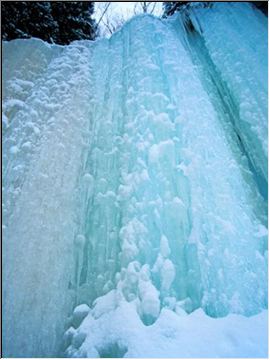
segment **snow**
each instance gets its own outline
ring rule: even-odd
[[[150,162],[154,163],[159,161],[162,160],[163,157],[165,161],[170,159],[174,157],[173,156],[174,144],[172,140],[165,140],[167,141],[163,141],[157,144],[152,145],[149,151],[149,158]]]
[[[85,304],[81,304],[76,307],[73,312],[72,321],[73,326],[76,328],[80,325],[82,321],[88,314],[90,310],[89,306]]]
[[[102,315],[111,311],[115,309],[116,307],[116,291],[114,290],[112,290],[105,295],[100,297],[94,301],[93,305],[93,309],[91,313],[94,318],[97,319]]]
[[[167,259],[166,259],[163,264],[162,266],[161,273],[161,289],[167,291],[169,290],[173,281],[175,277],[175,269],[173,264],[171,260]]]
[[[3,275],[3,347],[5,356],[48,357],[62,356],[169,357],[254,357],[267,356],[267,129],[267,57],[266,18],[249,4],[217,4],[210,9],[196,7],[167,21],[144,15],[134,17],[110,38],[97,41],[76,41],[68,46],[49,45],[37,39],[17,40],[3,43],[3,255],[5,260]],[[189,20],[196,30],[190,31]]]
[[[168,240],[165,235],[163,235],[161,236],[160,245],[160,252],[163,257],[166,258],[169,256],[171,251],[170,250]]]
[[[259,357],[267,357],[267,310],[250,318],[238,315],[229,315],[219,319],[208,317],[201,308],[186,317],[183,312],[177,314],[167,308],[163,308],[156,322],[150,326],[145,326],[137,315],[135,302],[121,302],[115,311],[104,311],[104,315],[96,320],[90,313],[75,334],[82,334],[86,337],[82,345],[77,347],[72,344],[67,348],[66,356],[81,357],[82,353],[86,357],[98,357],[105,352],[108,357],[118,357],[121,352],[121,357],[132,358],[211,358],[215,357],[219,358],[242,357],[246,358]]]

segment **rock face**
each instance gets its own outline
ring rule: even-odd
[[[247,316],[258,314],[267,307],[267,23],[264,15],[249,4],[229,4],[217,3],[210,8],[190,9],[168,22],[147,15],[135,17],[109,39],[98,41],[77,41],[68,46],[50,45],[37,39],[17,40],[3,43],[3,254],[4,258],[3,301],[4,356],[46,357],[59,355],[84,356],[140,354],[139,343],[156,329],[165,337],[182,336],[181,324],[174,330],[173,324],[179,316],[186,324],[196,317],[212,325],[213,317],[221,317],[232,313]],[[114,320],[129,318],[133,319],[119,330]],[[122,338],[137,339],[133,349]],[[239,326],[239,316],[237,338],[247,325]],[[192,343],[184,354],[194,353]],[[228,357],[240,353],[239,347],[235,353],[225,352]],[[100,338],[109,341],[103,348]],[[132,336],[132,330],[136,324],[136,336]]]

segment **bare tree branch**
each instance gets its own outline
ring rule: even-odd
[[[100,23],[103,17],[107,11],[109,7],[111,4],[111,2],[108,2],[107,6],[106,4],[106,7],[99,20],[97,23],[97,28]]]
[[[134,15],[136,15],[140,13],[148,13],[152,14],[156,8],[157,2],[148,2],[142,1],[144,2],[136,2],[136,5],[134,7]]]
[[[154,13],[155,7],[156,9],[157,2],[153,2],[154,4],[152,9],[150,13],[152,13],[150,14]]]

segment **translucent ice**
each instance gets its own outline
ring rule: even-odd
[[[109,39],[94,42],[79,41],[67,46],[49,45],[36,39],[14,40],[3,45],[3,251],[4,258],[3,285],[3,308],[4,356],[33,357],[62,356],[134,356],[163,355],[167,347],[163,340],[177,336],[170,344],[169,352],[173,357],[198,356],[195,347],[207,356],[209,352],[200,341],[207,343],[211,337],[214,318],[236,313],[217,321],[217,344],[226,343],[227,331],[236,324],[235,336],[248,336],[243,344],[231,340],[229,349],[218,345],[213,348],[212,356],[247,356],[249,347],[253,357],[265,352],[265,336],[257,343],[257,331],[245,332],[246,327],[258,330],[266,317],[259,314],[267,305],[267,24],[263,14],[248,4],[215,4],[209,9],[193,7],[167,21],[148,16],[135,17]],[[198,337],[191,335],[181,354],[178,344],[185,331],[196,332]],[[194,330],[203,321],[210,325],[205,333]],[[147,347],[155,342],[160,343],[156,352]],[[120,329],[115,323],[120,317],[123,325]]]

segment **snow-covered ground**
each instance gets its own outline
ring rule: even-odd
[[[254,358],[268,357],[268,312],[264,311],[259,314],[249,318],[244,316],[231,314],[223,318],[212,318],[206,315],[201,308],[188,315],[183,312],[177,314],[167,308],[163,308],[156,322],[150,326],[145,326],[140,319],[136,310],[136,302],[121,302],[116,306],[117,302],[113,300],[113,296],[110,292],[107,297],[93,308],[77,330],[72,325],[65,334],[65,345],[70,344],[66,353],[67,357],[101,357],[154,358],[218,358],[222,357],[229,358],[233,357]],[[80,312],[79,306],[74,312]]]
[[[267,69],[267,21],[265,16],[249,4],[233,4],[217,4],[211,9],[193,9],[170,20],[161,20],[151,16],[136,16],[110,38],[97,41],[77,41],[68,46],[49,45],[37,39],[6,41],[3,47],[3,251],[3,304],[4,356],[44,357],[61,355],[72,356],[181,357],[267,357]]]

